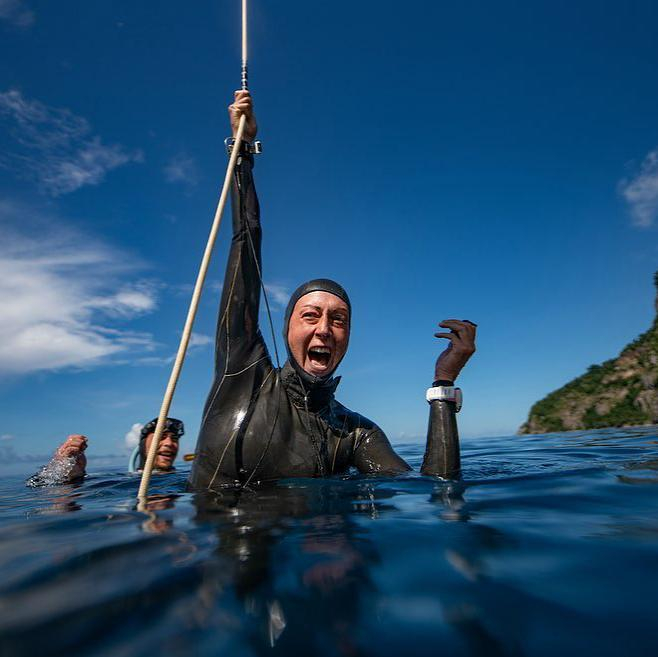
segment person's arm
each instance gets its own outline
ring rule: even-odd
[[[58,485],[71,483],[81,480],[85,477],[87,459],[84,453],[87,447],[87,439],[84,435],[75,434],[69,436],[57,449],[53,458],[36,473],[27,480],[26,484],[30,486],[37,486]]]
[[[262,356],[261,349],[253,349],[263,341],[258,326],[258,317],[260,300],[261,240],[260,211],[252,174],[253,156],[243,148],[237,161],[231,190],[233,233],[223,286],[219,312],[216,339],[216,375],[219,380],[226,374],[232,374],[250,365],[250,358]],[[241,115],[245,114],[247,118],[243,141],[250,142],[255,138],[257,129],[250,95],[248,91],[236,91],[235,102],[228,108],[234,137]]]
[[[437,400],[430,401],[430,411],[426,449],[421,470],[423,474],[457,479],[460,473],[460,462],[459,439],[456,418],[456,402]],[[461,370],[475,351],[476,325],[467,320],[445,320],[438,325],[450,329],[450,333],[435,333],[436,337],[450,339],[450,344],[436,361],[434,386],[452,386]]]
[[[457,478],[460,473],[460,457],[459,438],[456,417],[456,404],[451,401],[437,400],[430,401],[430,409],[426,448],[421,470],[423,474],[438,476],[445,478]],[[440,385],[452,385],[452,382],[446,380]]]
[[[259,329],[259,311],[261,288],[261,233],[259,207],[252,176],[253,156],[244,148],[238,157],[231,187],[233,232],[223,285],[216,334],[215,361],[215,375],[205,405],[195,452],[196,456],[190,476],[190,482],[193,487],[207,486],[218,477],[236,478],[237,460],[224,457],[238,416],[243,418],[255,392],[260,389],[272,369],[272,363],[264,340]],[[244,140],[250,143],[257,134],[251,98],[246,90],[235,93],[235,102],[228,108],[234,137],[242,115],[247,116]]]
[[[378,426],[374,425],[366,430],[358,429],[364,433],[357,441],[354,454],[354,465],[361,473],[372,474],[395,475],[410,471],[412,469],[394,450],[384,432]]]

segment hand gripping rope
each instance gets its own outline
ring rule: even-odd
[[[246,119],[244,113],[240,118],[239,125],[230,157],[222,189],[199,270],[178,349],[163,399],[154,436],[146,458],[138,493],[138,510],[146,511],[146,497],[155,458],[185,357],[209,264],[229,191],[235,166],[240,150]],[[243,90],[247,90],[248,78],[247,47],[247,0],[242,0],[242,50],[241,85]]]

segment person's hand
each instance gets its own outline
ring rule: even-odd
[[[84,477],[87,461],[86,455],[84,453],[87,447],[87,439],[84,435],[74,434],[68,436],[66,440],[60,445],[55,454],[56,458],[75,458],[75,462],[69,477],[70,480]]]
[[[449,339],[450,343],[437,359],[435,367],[435,380],[446,380],[455,381],[464,366],[476,350],[475,344],[476,330],[477,325],[467,320],[461,320],[447,319],[438,324],[441,328],[451,329],[449,333],[445,332],[435,333],[435,337]]]
[[[66,440],[61,444],[57,450],[56,455],[60,457],[77,457],[83,454],[87,447],[87,439],[84,435],[74,434],[68,436]]]
[[[255,139],[257,132],[257,124],[253,109],[253,103],[249,90],[239,90],[234,93],[235,100],[228,108],[233,137],[236,137],[241,115],[246,115],[246,121],[243,136],[243,140],[251,142]]]

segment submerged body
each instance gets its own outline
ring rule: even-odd
[[[340,378],[320,378],[304,370],[292,357],[279,370],[272,362],[258,324],[261,286],[261,231],[259,207],[252,174],[253,158],[246,150],[238,159],[232,188],[233,236],[222,292],[216,338],[215,377],[206,403],[190,481],[193,487],[210,489],[229,483],[246,484],[289,477],[315,477],[342,473],[353,467],[364,473],[396,474],[410,470],[410,466],[395,453],[383,431],[369,419],[344,407],[333,397]],[[422,469],[425,474],[455,475],[459,468],[459,452],[453,403],[433,401],[428,434],[427,455]],[[447,412],[452,421],[444,421]]]

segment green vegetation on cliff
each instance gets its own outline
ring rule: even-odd
[[[618,357],[590,367],[587,372],[544,398],[532,406],[527,422],[521,426],[518,433],[540,433],[584,429],[653,424],[658,422],[658,315],[651,328],[622,350]],[[658,271],[653,280],[658,289]],[[655,307],[658,313],[658,295]]]

